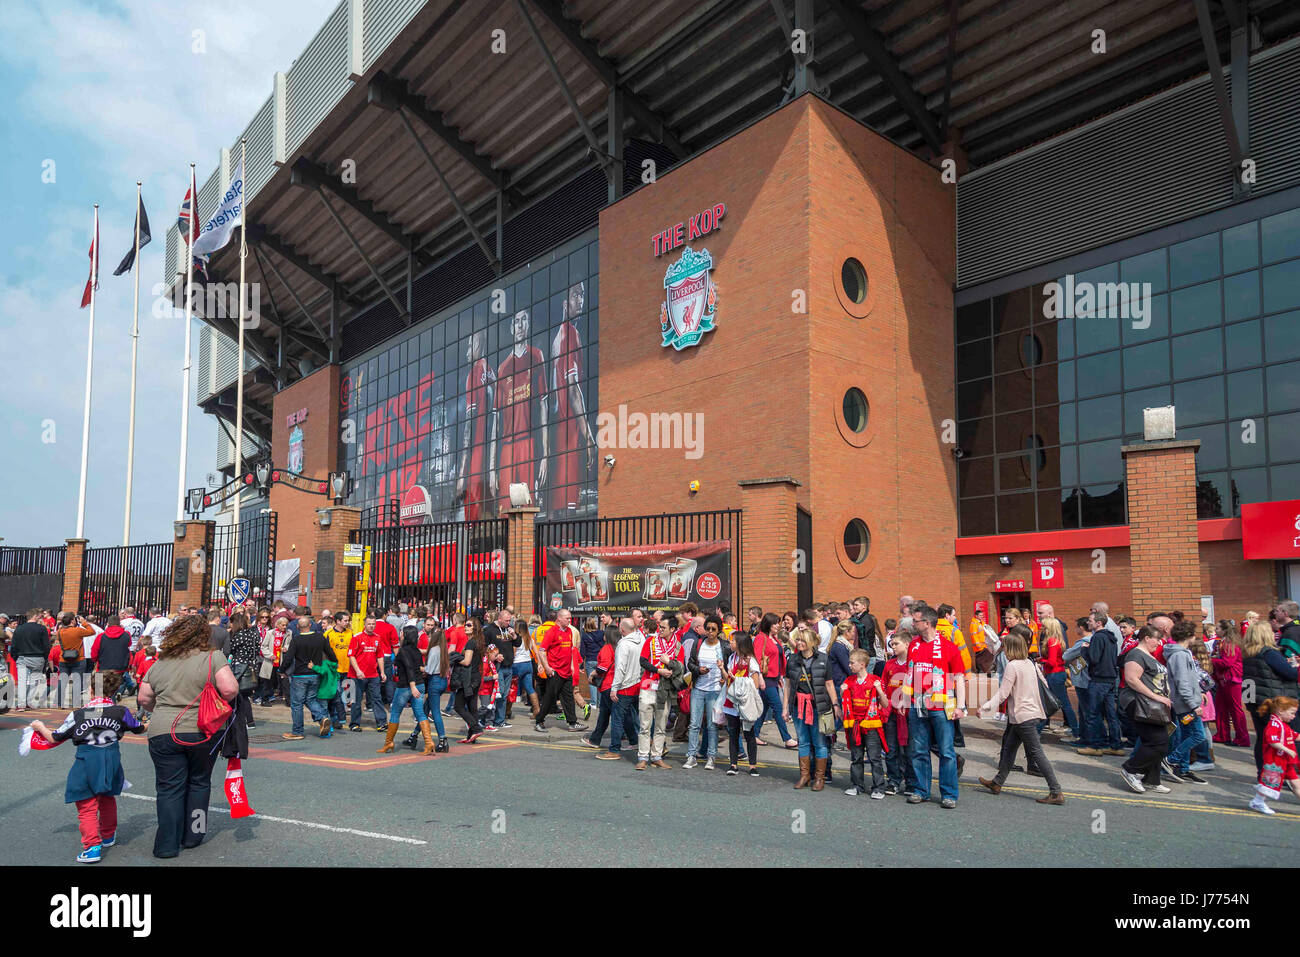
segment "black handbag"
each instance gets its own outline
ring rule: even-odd
[[[1061,704],[1051,691],[1041,673],[1038,673],[1037,678],[1039,692],[1042,706],[1046,718],[1049,719],[1054,715],[1061,710]]]

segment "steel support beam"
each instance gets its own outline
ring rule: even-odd
[[[612,204],[623,196],[624,150],[623,123],[624,119],[624,92],[617,87],[611,87],[608,93],[607,124],[608,154],[615,162],[605,165],[605,171],[608,183],[608,202]]]
[[[321,339],[319,344],[310,342],[288,327],[282,320],[279,324],[282,332],[323,358],[328,358],[328,354],[325,350],[326,342],[326,331],[306,307],[293,289],[289,285],[269,254],[264,259],[256,246],[254,246],[254,254],[260,269],[264,275],[267,266],[288,292],[292,299]],[[267,283],[268,295],[271,284]]]
[[[936,155],[942,153],[943,139],[936,121],[899,67],[884,38],[871,24],[864,12],[851,0],[829,0],[830,5],[860,50],[867,55],[872,67],[879,75],[891,94],[916,126],[926,143]]]
[[[948,136],[951,107],[951,97],[953,70],[955,58],[959,15],[959,0],[949,0],[948,23],[948,30],[945,60],[945,72],[943,102],[940,126],[940,135],[946,144]]]
[[[391,288],[373,264],[360,245],[353,234],[333,207],[327,197],[323,188],[318,187],[315,192],[321,203],[348,240],[354,251],[362,260],[375,280],[395,307],[407,326],[411,321],[411,316],[394,294]]]
[[[815,17],[812,0],[795,0],[795,17],[792,31],[803,31],[804,52],[794,54],[794,72],[791,91],[793,98],[815,90],[816,85],[813,65],[814,53]]]
[[[608,87],[621,86],[616,68],[599,53],[595,45],[582,36],[580,24],[565,17],[560,0],[528,0],[543,15],[592,70],[598,74]],[[624,105],[628,115],[647,130],[679,159],[687,157],[688,151],[664,118],[658,114],[642,99],[624,86]],[[540,37],[520,0],[515,0],[535,36]]]
[[[264,225],[253,223],[248,226],[249,231],[248,242],[260,245],[274,253],[314,280],[328,290],[338,281],[336,277],[312,262],[294,248],[269,231]],[[361,308],[366,305],[359,297],[345,289],[341,295],[344,301],[353,308]]]
[[[1240,179],[1244,154],[1229,98],[1213,24],[1207,0],[1194,0],[1202,43],[1206,58],[1221,124],[1223,128],[1233,166],[1234,195],[1242,193],[1243,189]]]
[[[409,234],[388,215],[378,210],[371,201],[363,199],[355,187],[342,182],[339,177],[331,175],[323,168],[305,158],[299,158],[291,168],[291,184],[313,188],[325,188],[345,203],[401,248],[409,248]],[[421,255],[420,266],[428,266],[428,261]]]

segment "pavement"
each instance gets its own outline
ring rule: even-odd
[[[232,821],[220,786],[225,763],[217,760],[207,841],[169,862],[152,859],[154,773],[143,738],[130,737],[121,749],[129,789],[119,801],[119,839],[100,865],[193,866],[503,865],[620,866],[922,865],[1104,867],[1272,866],[1294,864],[1300,851],[1300,803],[1288,794],[1269,818],[1247,809],[1255,774],[1250,750],[1215,746],[1216,767],[1205,785],[1171,783],[1172,794],[1139,796],[1125,789],[1117,771],[1122,757],[1081,757],[1047,734],[1048,752],[1068,802],[1059,808],[1034,803],[1047,790],[1044,780],[1013,772],[1001,795],[986,793],[976,779],[995,773],[1001,729],[989,720],[964,720],[967,763],[956,810],[940,809],[936,783],[930,804],[909,806],[900,795],[877,801],[846,796],[848,755],[834,755],[835,781],[820,793],[794,789],[798,758],[775,742],[760,749],[760,777],[725,776],[725,758],[715,771],[681,769],[685,744],[671,745],[668,770],[634,771],[635,755],[624,750],[622,763],[595,760],[596,753],[551,719],[548,733],[536,733],[526,714],[510,729],[484,736],[474,746],[454,743],[465,732],[458,718],[445,719],[452,752],[426,757],[400,747],[391,755],[375,754],[383,739],[365,716],[363,734],[339,730],[321,740],[309,722],[305,740],[285,743],[286,707],[256,707],[250,759],[244,762],[246,787],[257,816]],[[17,756],[20,729],[35,716],[60,722],[61,712],[36,711],[0,716],[0,865],[70,865],[79,849],[76,812],[62,803],[70,757],[66,749]],[[398,741],[412,728],[408,711]]]

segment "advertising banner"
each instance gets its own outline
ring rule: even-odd
[[[658,609],[673,610],[689,600],[705,611],[715,610],[719,601],[730,597],[731,544],[729,540],[630,546],[546,547],[546,600],[552,609],[566,608],[578,614],[607,612],[617,617],[637,607],[648,613]]]

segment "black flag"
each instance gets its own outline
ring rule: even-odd
[[[151,238],[148,219],[141,197],[137,212],[140,234],[139,245],[141,249],[150,242]],[[132,245],[112,275],[119,276],[129,271],[132,267],[135,259],[136,249],[133,231]]]

